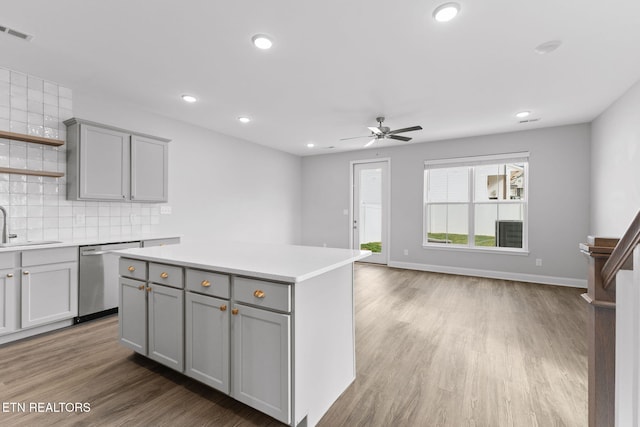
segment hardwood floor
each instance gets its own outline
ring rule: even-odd
[[[357,378],[321,420],[319,426],[584,426],[587,422],[586,312],[579,289],[410,271],[358,263],[356,267],[356,328]],[[0,426],[74,425],[127,426],[275,426],[280,423],[212,389],[117,345],[117,317],[109,317],[45,335],[0,347]],[[90,403],[90,412],[29,413],[29,403]],[[11,402],[26,403],[26,413],[11,407]]]

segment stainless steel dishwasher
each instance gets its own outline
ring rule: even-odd
[[[141,241],[88,246],[80,246],[79,280],[78,313],[75,323],[79,323],[88,320],[117,312],[119,302],[118,269],[118,256],[112,253],[115,250],[141,247]]]

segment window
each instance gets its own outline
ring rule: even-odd
[[[426,161],[424,173],[424,222],[423,245],[431,247],[472,248],[476,249],[523,252],[527,250],[527,183],[528,153],[513,153],[500,155]]]

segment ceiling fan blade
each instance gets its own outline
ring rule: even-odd
[[[375,127],[368,127],[369,130],[375,134],[379,135],[383,133],[382,132],[379,128]]]
[[[401,136],[395,135],[389,135],[389,133],[386,137],[386,138],[398,140],[407,142],[408,141],[409,141],[413,138]]]
[[[368,137],[369,138],[372,136],[370,135],[366,135],[364,136],[360,136],[345,138],[341,138],[340,141],[355,139]]]
[[[409,127],[400,129],[393,130],[387,133],[390,135],[406,132],[413,131],[421,130],[424,129],[420,126],[411,126],[413,127]]]
[[[371,145],[375,142],[377,138],[373,138],[375,139],[371,139],[368,143],[364,145],[365,148],[370,146]]]

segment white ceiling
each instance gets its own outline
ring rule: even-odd
[[[368,134],[367,126],[376,126],[375,117],[383,113],[392,129],[420,124],[425,130],[403,135],[414,137],[413,143],[590,121],[640,78],[640,0],[459,0],[463,10],[455,20],[445,24],[435,22],[430,15],[442,1],[325,0],[319,1],[281,0],[155,0],[1,0],[0,24],[35,36],[29,43],[0,33],[0,65],[64,84],[77,92],[116,97],[147,110],[301,156],[320,153],[361,148],[369,139],[340,142],[340,138]],[[256,32],[270,34],[276,43],[270,51],[259,51],[249,41]],[[554,52],[543,56],[533,52],[537,45],[558,38],[564,44]],[[515,112],[531,109],[539,122],[519,124]],[[182,93],[195,94],[201,101],[190,106],[179,98]],[[248,115],[254,120],[245,126],[236,120],[239,115]],[[313,150],[305,146],[310,142],[317,144]]]

